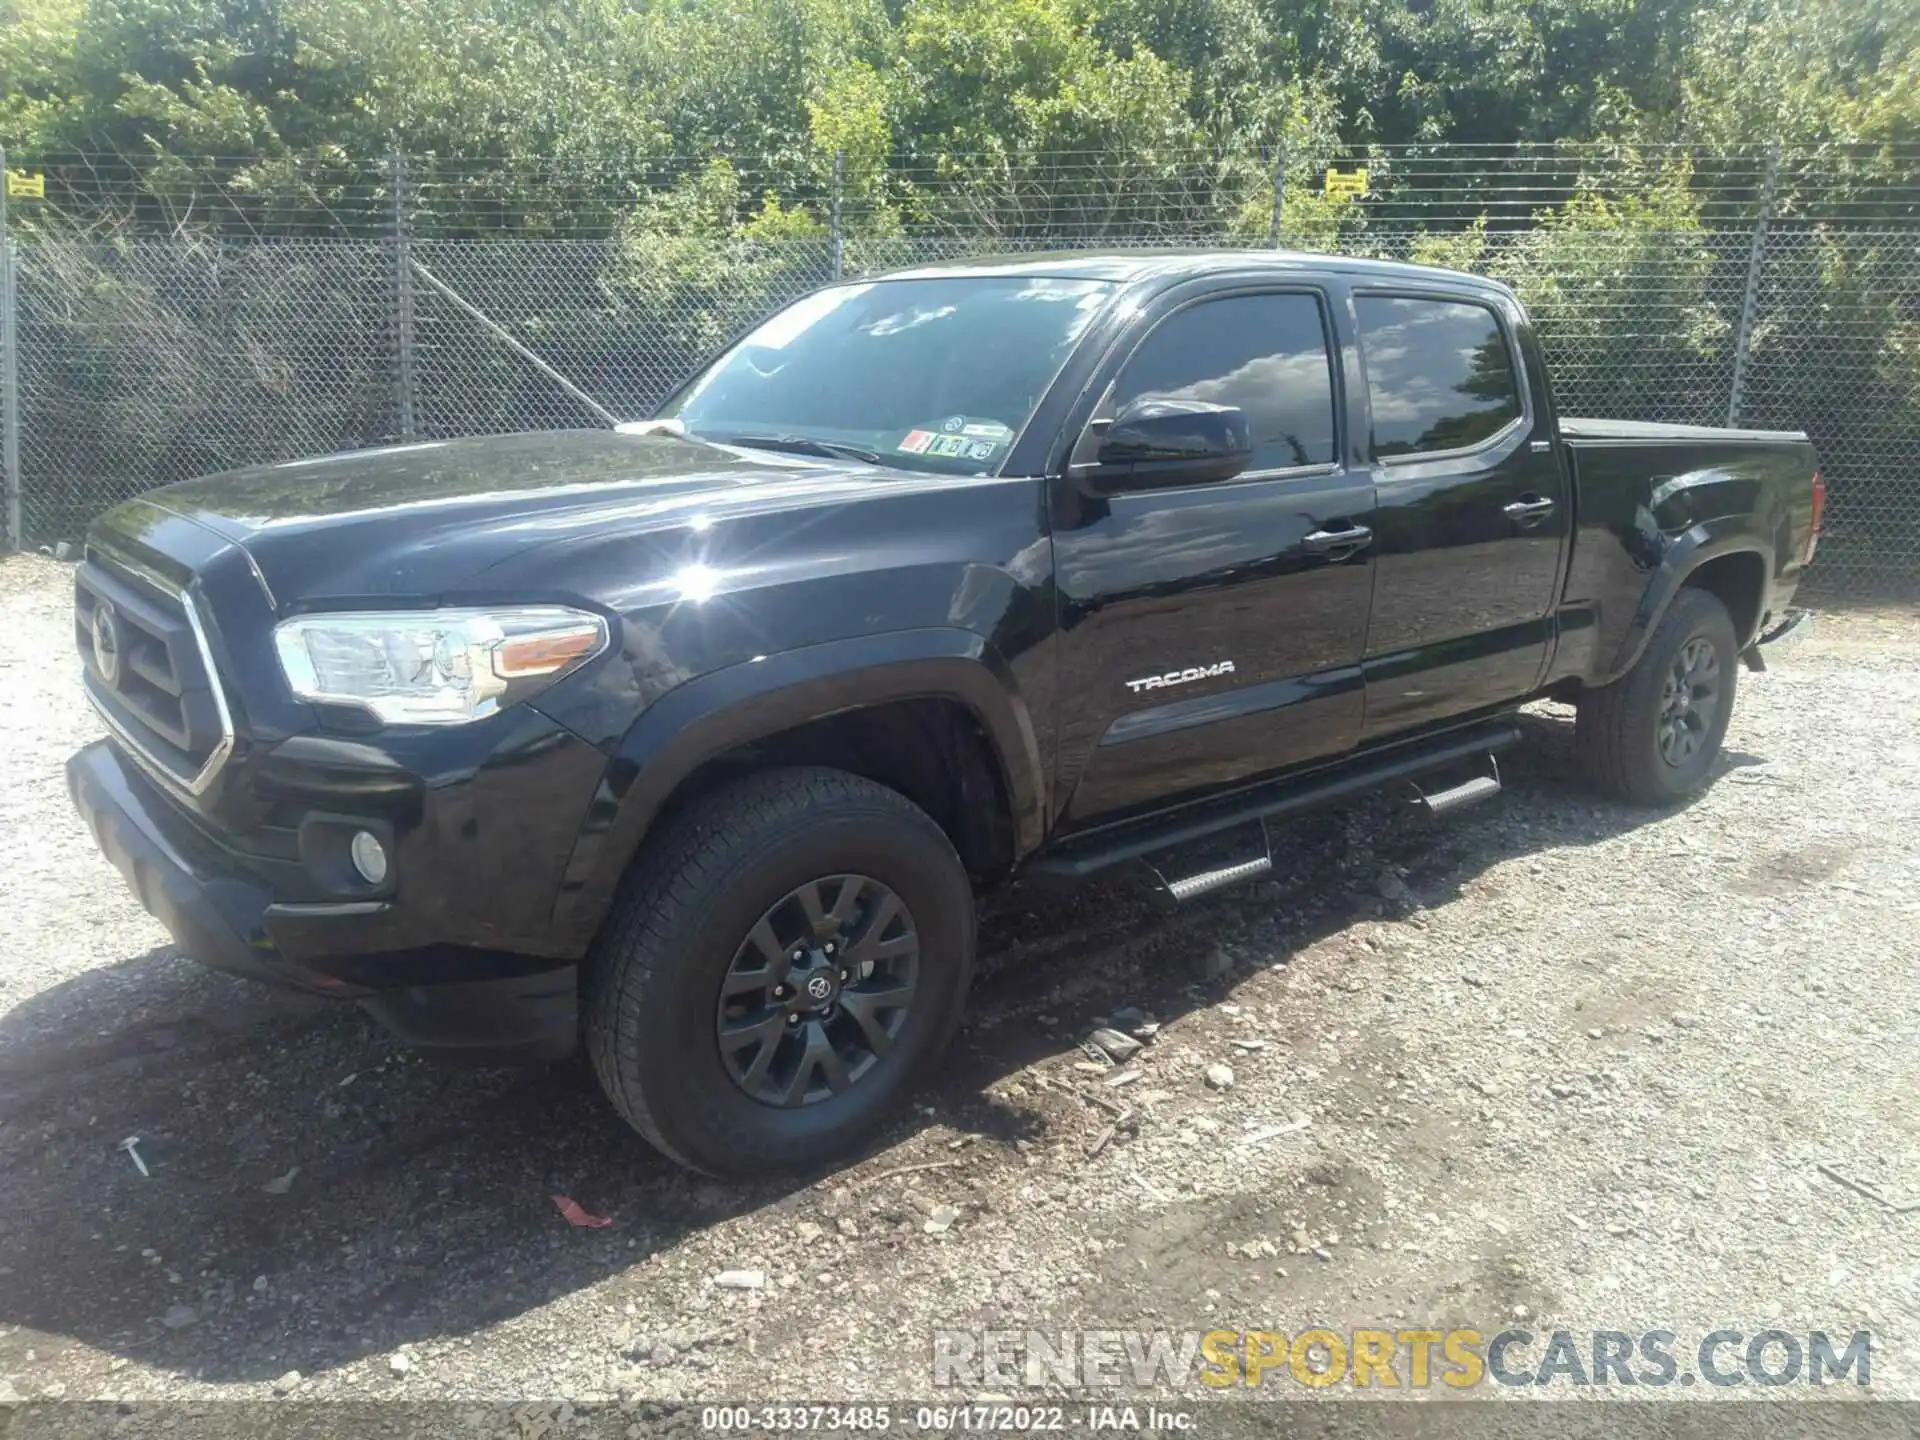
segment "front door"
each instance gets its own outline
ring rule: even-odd
[[[1572,514],[1544,403],[1528,386],[1512,316],[1497,297],[1475,294],[1360,293],[1352,297],[1370,412],[1378,507],[1374,519],[1376,581],[1366,643],[1366,739],[1373,740],[1514,699],[1538,683],[1551,642],[1554,593]]]
[[[1327,296],[1317,290],[1264,288],[1167,299],[1108,386],[1073,460],[1088,462],[1102,421],[1136,398],[1155,396],[1235,405],[1247,413],[1255,449],[1251,469],[1227,482],[1092,498],[1072,485],[1071,476],[1055,482],[1052,507],[1061,644],[1058,794],[1065,797],[1062,829],[1075,829],[1350,749],[1359,738],[1363,701],[1360,663],[1371,585],[1371,476],[1346,462]]]

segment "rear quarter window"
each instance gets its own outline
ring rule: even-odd
[[[1471,448],[1499,433],[1522,414],[1523,409],[1507,336],[1491,307],[1472,302],[1408,297],[1358,296],[1355,305],[1371,403],[1374,454],[1377,459]]]

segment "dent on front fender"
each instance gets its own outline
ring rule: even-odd
[[[928,628],[836,641],[761,657],[701,676],[659,695],[636,719],[613,755],[574,846],[555,906],[554,927],[584,943],[598,925],[625,870],[674,790],[705,762],[742,746],[823,717],[898,700],[947,698],[964,706],[977,719],[998,761],[1008,796],[1019,854],[1037,847],[1044,834],[1047,801],[1041,739],[1014,665],[978,633],[954,628]]]

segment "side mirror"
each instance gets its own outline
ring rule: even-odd
[[[1075,477],[1096,495],[1225,481],[1247,469],[1252,460],[1251,432],[1242,409],[1199,401],[1146,397],[1128,404],[1106,425],[1093,463]]]

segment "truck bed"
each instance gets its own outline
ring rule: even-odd
[[[1810,552],[1814,524],[1813,479],[1817,459],[1804,433],[1580,418],[1560,422],[1580,511],[1563,603],[1574,611],[1590,605],[1597,615],[1588,676],[1614,674],[1630,661],[1637,632],[1633,623],[1651,572],[1674,568],[1676,550],[1682,555],[1681,571],[1717,554],[1746,552],[1746,558],[1727,562],[1741,568],[1731,609],[1743,645],[1788,605]]]

